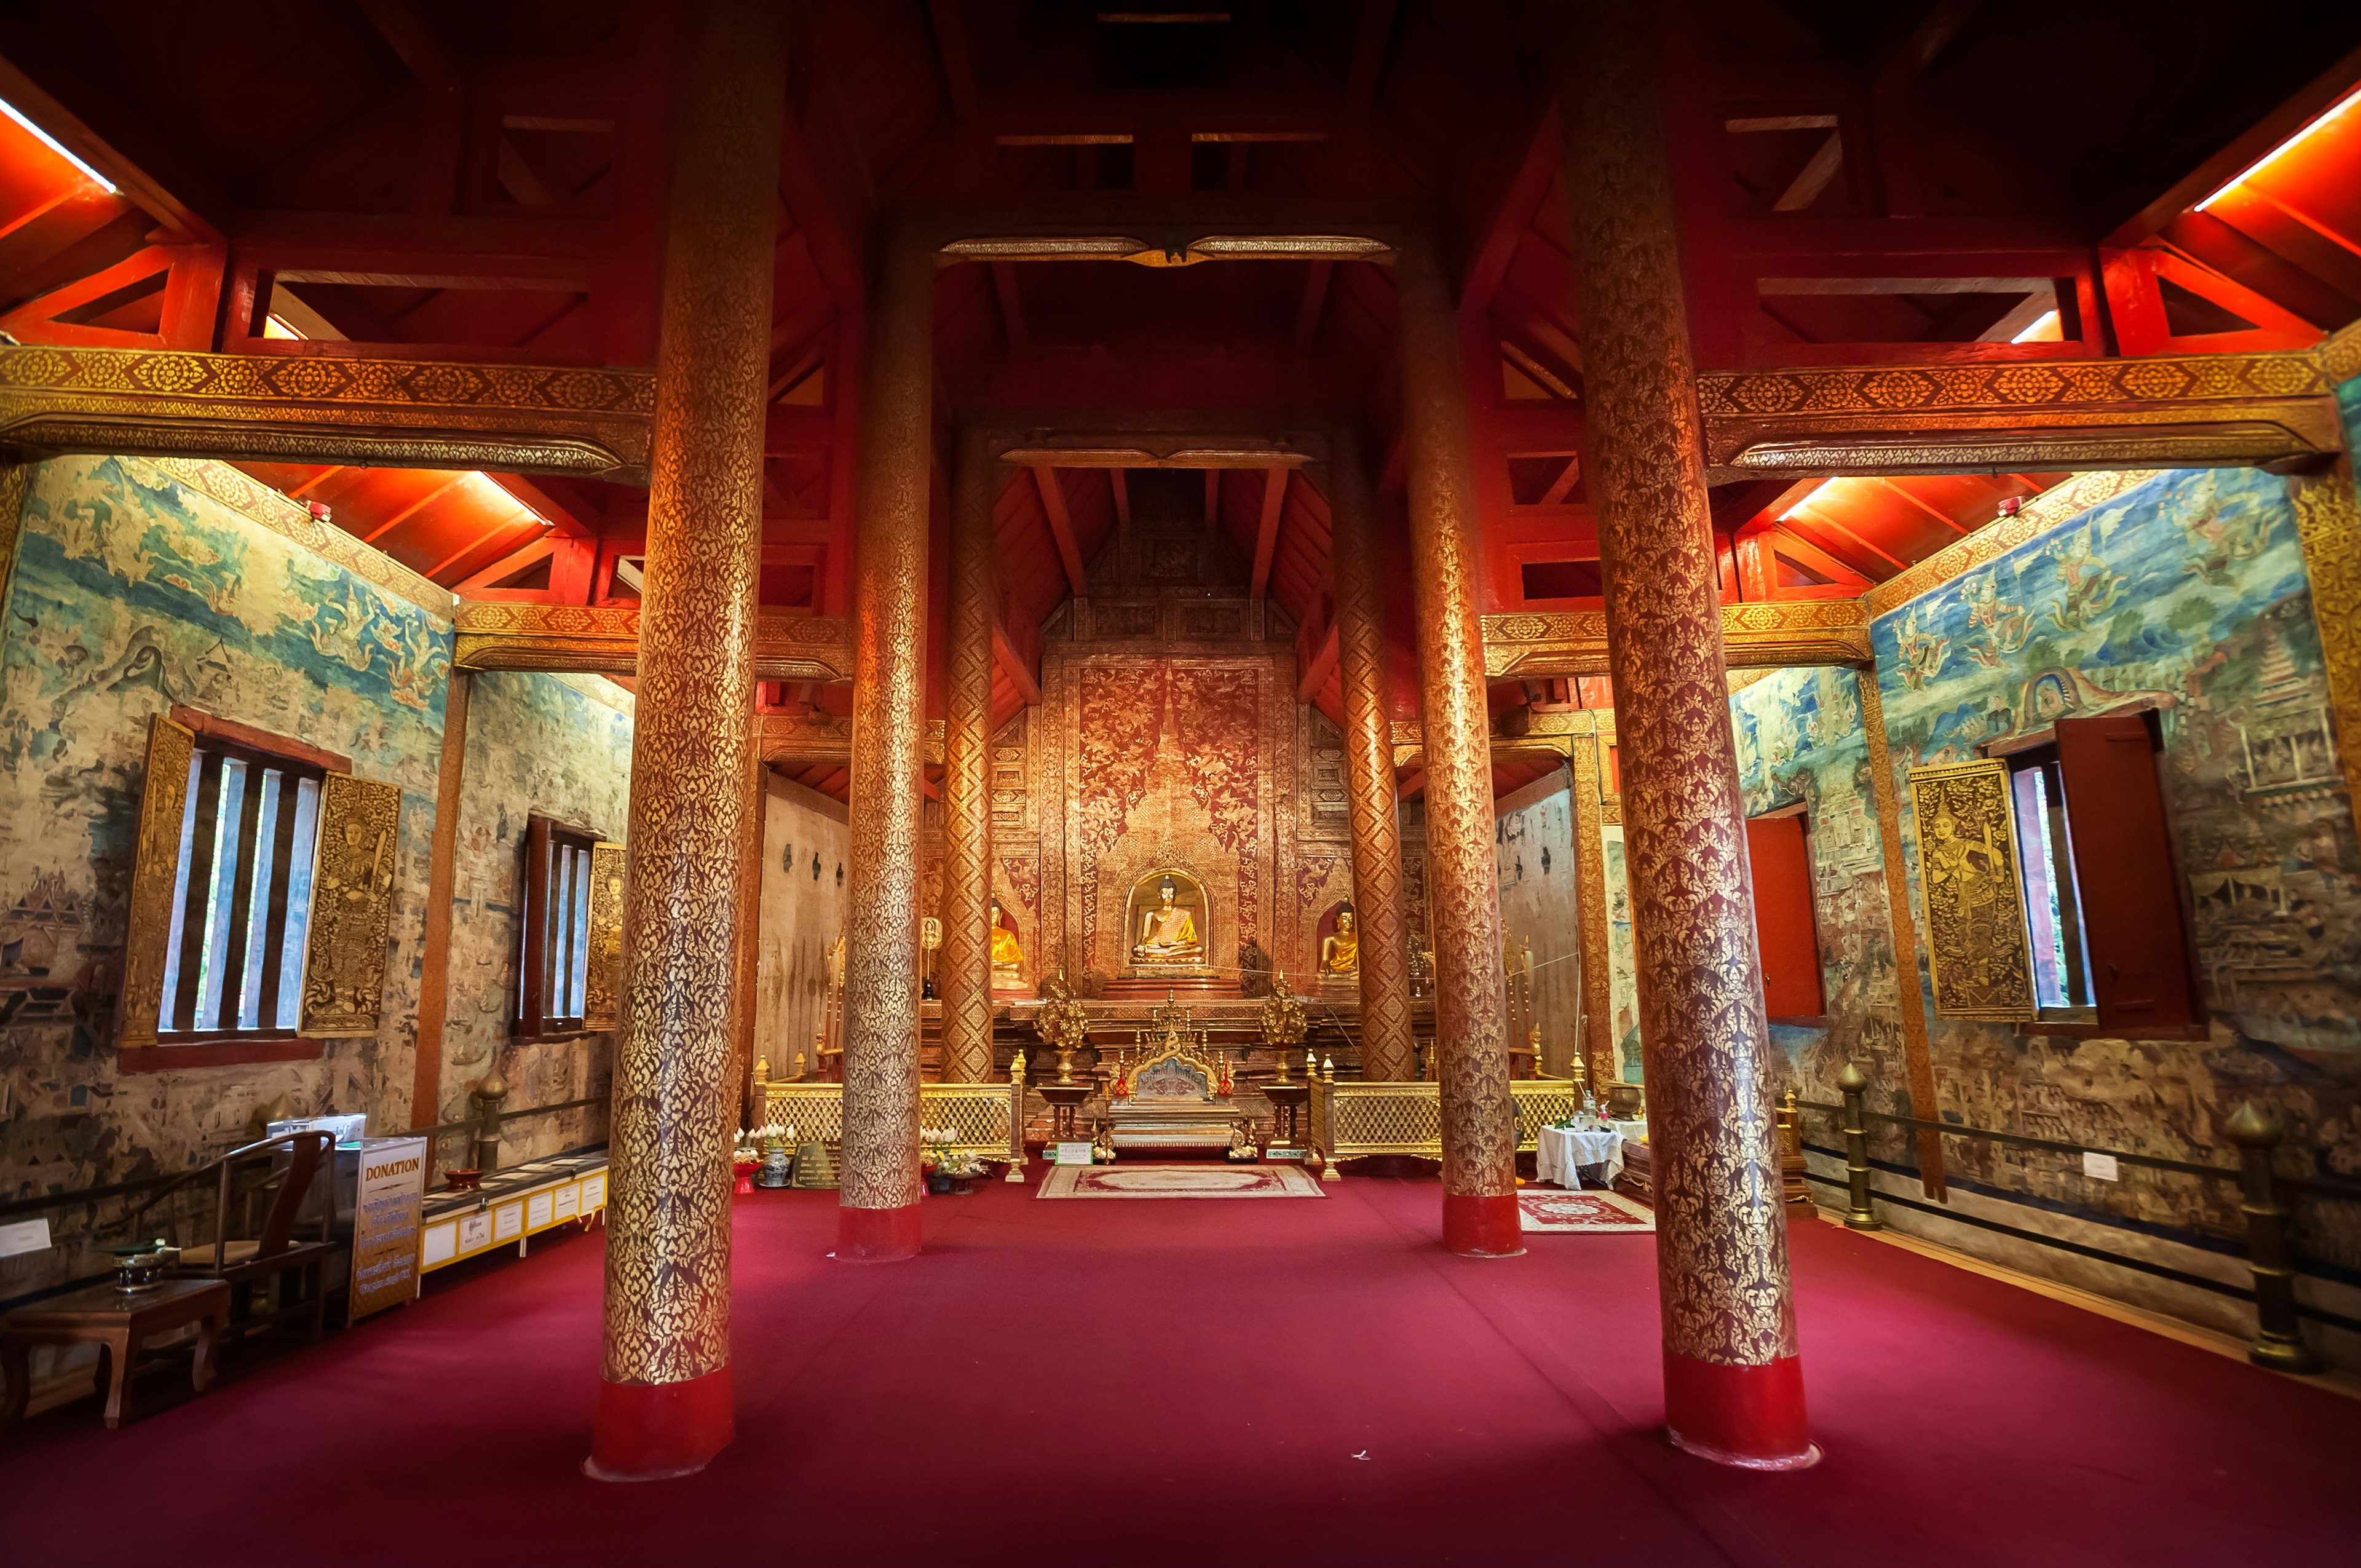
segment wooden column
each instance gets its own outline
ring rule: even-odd
[[[1591,0],[1578,8],[1559,80],[1565,192],[1572,222],[1612,680],[1623,776],[1623,818],[1639,980],[1655,1189],[1668,1427],[1677,1446],[1728,1464],[1786,1469],[1817,1459],[1806,1431],[1742,801],[1736,768],[1694,379],[1659,95],[1656,9]]]
[[[1603,1106],[1606,1084],[1620,1081],[1621,1073],[1612,1011],[1610,904],[1605,872],[1601,775],[1595,709],[1590,715],[1591,733],[1576,735],[1569,755],[1571,817],[1576,850],[1582,1010],[1581,1052],[1594,1095]]]
[[[760,716],[751,725],[746,782],[747,802],[741,843],[741,876],[737,906],[737,938],[732,990],[732,1080],[740,1110],[738,1126],[752,1127],[764,1124],[763,1106],[753,1102],[753,1086],[759,981],[761,898],[768,771],[760,752]]]
[[[1883,717],[1878,674],[1873,662],[1854,672],[1879,829],[1883,877],[1886,885],[1890,927],[1895,958],[1898,1009],[1904,1036],[1905,1059],[1914,1116],[1934,1120],[1938,1115],[1926,1001],[1918,959],[1920,951],[1903,850],[1897,793]],[[1948,1201],[1947,1179],[1941,1133],[1921,1128],[1916,1136],[1923,1191],[1937,1201]]]
[[[915,1255],[919,1246],[918,1084],[919,953],[917,914],[925,721],[925,613],[932,441],[931,359],[933,256],[888,228],[879,241],[880,274],[873,290],[858,448],[854,601],[855,673],[850,815],[851,873],[844,1005],[844,1097],[838,1254],[879,1261]]]
[[[456,839],[458,833],[468,712],[475,672],[453,668],[448,678],[432,842],[414,1055],[411,1126],[425,1128],[440,1122],[440,1095],[444,1060],[443,1033],[447,1018],[448,971]]]
[[[1357,916],[1362,1075],[1365,1080],[1408,1080],[1415,1071],[1397,797],[1386,698],[1384,598],[1372,496],[1357,434],[1349,425],[1332,431],[1328,473],[1338,642],[1337,664],[1344,702],[1344,734],[1352,842],[1355,911]]]
[[[1504,981],[1495,856],[1489,725],[1478,600],[1482,560],[1468,401],[1456,308],[1431,240],[1422,236],[1403,247],[1396,265],[1410,503],[1426,773],[1427,885],[1433,946],[1443,1128],[1445,1245],[1466,1255],[1507,1255],[1522,1252],[1513,1171],[1517,1133],[1502,1015]]]
[[[760,549],[761,470],[785,70],[782,11],[769,0],[691,0],[685,5],[664,256],[624,900],[624,1013],[614,1075],[603,1366],[588,1473],[608,1479],[647,1479],[698,1470],[734,1436],[729,1341],[730,1143],[739,1100],[731,1077],[737,925],[752,719],[752,670]]]
[[[943,1075],[948,1082],[979,1082],[989,1079],[993,1066],[991,972],[991,737],[995,583],[994,557],[994,458],[984,434],[970,431],[961,441],[953,480],[950,550],[950,644],[946,652],[945,774],[942,792],[944,855],[939,981]]]

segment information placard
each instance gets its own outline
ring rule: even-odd
[[[421,1216],[427,1145],[425,1138],[362,1139],[352,1250],[348,1322],[408,1300],[417,1294]]]

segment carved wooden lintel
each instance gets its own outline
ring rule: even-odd
[[[467,601],[457,609],[456,664],[475,670],[522,670],[631,675],[638,671],[639,612],[635,607],[588,607],[498,601]],[[758,679],[834,684],[851,680],[852,665],[847,628],[841,619],[765,611],[757,620],[754,676]]]

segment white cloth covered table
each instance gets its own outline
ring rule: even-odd
[[[1543,1125],[1538,1134],[1536,1168],[1539,1179],[1555,1181],[1567,1190],[1579,1190],[1582,1184],[1576,1170],[1578,1167],[1605,1166],[1605,1184],[1611,1188],[1622,1167],[1622,1135],[1613,1130],[1587,1131]]]

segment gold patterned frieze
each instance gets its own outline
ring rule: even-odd
[[[1180,268],[1222,259],[1308,259],[1369,260],[1387,255],[1393,247],[1385,240],[1369,236],[1312,234],[1219,234],[1153,242],[1126,235],[1015,235],[967,236],[944,242],[938,254],[953,260],[1047,261],[1053,260],[1116,260],[1153,268]]]
[[[509,470],[643,482],[647,476],[653,382],[647,372],[588,367],[490,365],[316,356],[236,355],[40,345],[0,346],[0,443],[38,456],[82,453]]]
[[[2325,376],[2332,389],[2361,376],[2361,321],[2348,324],[2333,334],[2318,349]]]
[[[852,722],[849,716],[765,713],[760,720],[760,751],[764,762],[795,765],[826,762],[847,763],[851,760]],[[940,766],[945,761],[947,727],[944,719],[932,719],[928,725],[923,754],[927,763]]]
[[[508,601],[465,601],[457,609],[456,664],[460,668],[632,674],[639,664],[640,609],[631,606],[574,606]],[[754,679],[839,683],[852,678],[847,623],[839,618],[765,612],[758,617],[754,643]]]
[[[2030,1019],[2036,1012],[2029,938],[2016,867],[2015,831],[2007,763],[1997,758],[1910,769],[1909,778],[1936,1014],[1944,1016],[2002,1020]]]
[[[2259,463],[2334,452],[2342,442],[2326,356],[2313,351],[2085,360],[2019,359],[1943,365],[1809,367],[1703,373],[1697,378],[1709,476],[1716,480],[1781,474],[1952,472],[1989,469]]]
[[[1725,660],[1730,668],[1858,663],[1870,658],[1868,613],[1857,600],[1834,598],[1726,604],[1720,607]],[[1482,617],[1488,677],[1494,679],[1603,675],[1609,668],[1605,611],[1519,611]]]

